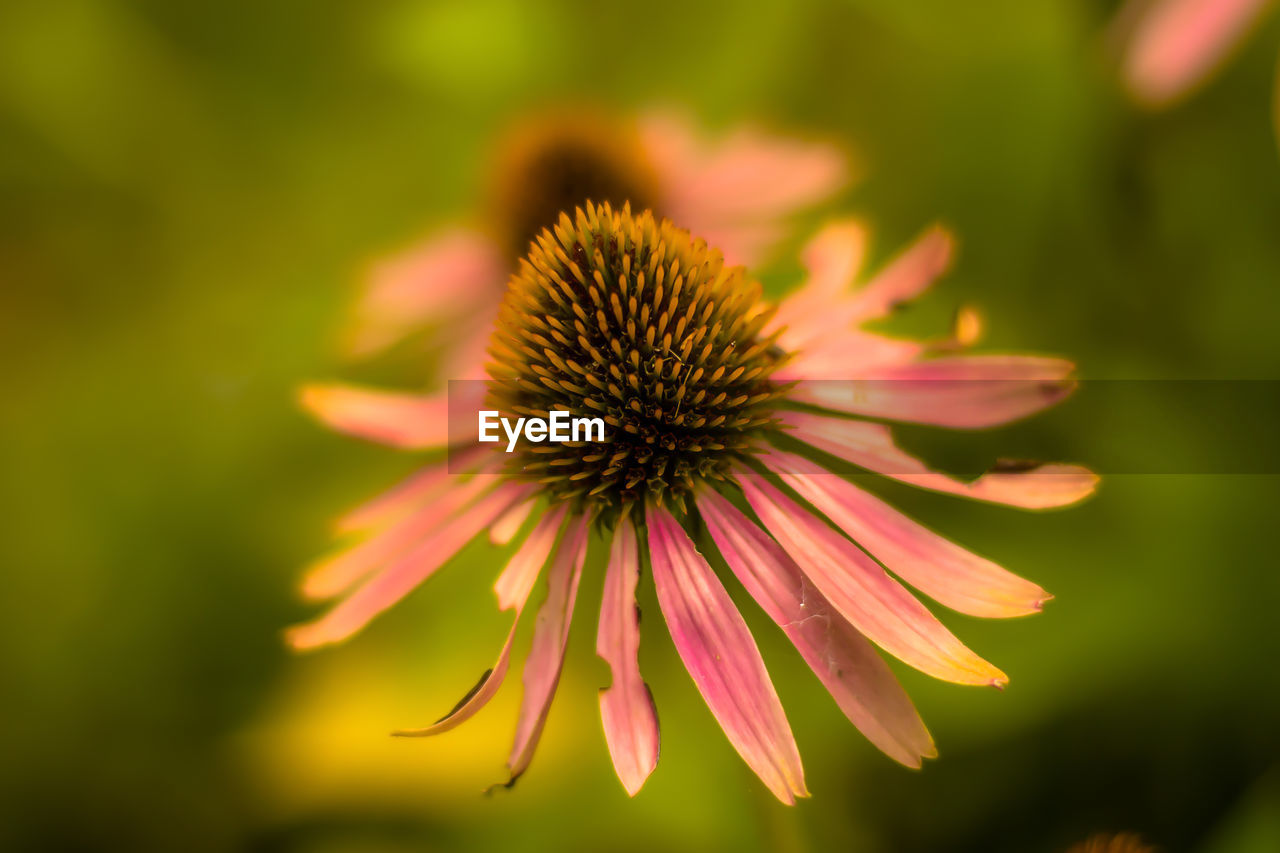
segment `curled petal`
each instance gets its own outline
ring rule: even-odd
[[[655,767],[659,756],[660,734],[653,698],[639,671],[638,660],[639,636],[639,614],[635,599],[635,590],[639,575],[636,533],[630,521],[624,517],[616,529],[605,579],[597,637],[597,654],[610,665],[612,676],[611,686],[601,690],[599,698],[603,727],[615,769],[629,795],[635,796]]]
[[[452,522],[431,532],[425,539],[384,569],[367,580],[350,595],[317,620],[290,629],[287,639],[295,649],[307,649],[346,639],[366,625],[372,618],[398,601],[455,555],[463,546],[516,503],[526,498],[532,490],[532,485],[505,483],[462,511]]]
[[[1122,13],[1122,19],[1140,15],[1127,48],[1123,72],[1127,85],[1135,97],[1149,106],[1161,106],[1179,98],[1207,78],[1260,18],[1271,0],[1163,0],[1158,3],[1138,5],[1132,2]]]
[[[779,339],[780,346],[788,350],[796,350],[829,326],[829,313],[833,306],[846,298],[845,291],[854,279],[862,262],[866,247],[866,232],[862,225],[852,220],[841,220],[827,225],[806,244],[801,254],[802,263],[808,274],[804,284],[782,300],[768,330],[785,329]]]
[[[954,240],[945,228],[935,225],[928,230],[855,293],[853,300],[855,321],[862,322],[886,315],[900,305],[913,299],[933,284],[948,269],[954,249]]]
[[[801,258],[808,275],[803,284],[780,301],[777,312],[767,328],[769,332],[780,330],[779,345],[788,351],[799,352],[832,335],[849,332],[855,319],[847,290],[861,265],[866,246],[866,234],[862,226],[851,219],[832,223],[823,228],[802,250]]]
[[[1075,367],[1063,359],[1029,356],[972,355],[935,358],[902,365],[890,365],[870,371],[872,375],[847,381],[804,382],[792,391],[791,399],[856,415],[960,429],[979,429],[1001,425],[1030,416],[1063,400],[1075,389],[1075,380],[1069,378]]]
[[[697,500],[710,532],[726,562],[750,594],[787,635],[848,718],[875,746],[906,766],[920,767],[922,758],[937,756],[933,741],[902,686],[868,641],[837,613],[779,545],[722,496],[708,489]]]
[[[802,288],[783,299],[770,329],[786,327],[779,339],[780,346],[792,352],[819,349],[829,350],[833,357],[843,355],[844,368],[808,374],[794,367],[788,371],[791,378],[854,378],[864,375],[858,371],[886,360],[864,350],[875,341],[848,340],[852,328],[885,314],[930,286],[949,264],[953,242],[947,232],[936,225],[863,286],[852,293],[842,292],[853,278],[864,249],[865,236],[855,223],[844,222],[828,226],[807,246],[803,257],[810,276]]]
[[[1045,464],[1019,471],[991,471],[972,481],[965,482],[931,470],[917,459],[896,446],[889,428],[882,424],[834,418],[802,412],[786,412],[782,414],[783,423],[791,428],[791,435],[812,446],[864,469],[922,488],[988,502],[1028,509],[1043,509],[1061,507],[1075,503],[1092,494],[1098,483],[1098,476],[1082,466],[1066,464]]]
[[[953,682],[1001,686],[1008,682],[1005,674],[970,651],[915,598],[858,547],[754,473],[743,471],[738,477],[749,503],[770,533],[839,612],[867,638],[902,661],[934,677]]]
[[[508,762],[510,777],[507,784],[513,784],[528,767],[540,738],[560,678],[578,586],[586,554],[588,535],[588,517],[581,516],[571,523],[548,571],[548,594],[538,613],[530,652],[525,664],[523,676],[524,693],[518,719],[515,740]]]
[[[354,323],[348,333],[347,350],[354,357],[371,356],[398,342],[406,335],[431,322],[444,322],[482,310],[482,306],[490,302],[495,306],[500,299],[506,270],[501,254],[490,241],[477,234],[460,230],[446,233],[381,262],[372,269],[367,286],[356,309]]]
[[[663,509],[651,508],[648,514],[649,542],[656,593],[677,651],[714,716],[741,757],[782,802],[793,805],[796,796],[807,796],[799,754],[788,722],[754,640],[742,618],[708,564],[673,517]]]
[[[966,550],[922,526],[855,485],[812,462],[792,454],[775,452],[764,455],[763,463],[893,573],[937,601],[957,611],[980,617],[1009,617],[1038,612],[1050,596],[1045,590]]]
[[[431,725],[423,728],[397,730],[392,734],[403,737],[427,737],[449,731],[472,717],[494,697],[504,680],[510,664],[510,657],[521,615],[538,576],[550,553],[565,514],[564,506],[559,510],[544,516],[515,554],[500,577],[495,588],[507,590],[507,595],[499,591],[500,609],[516,609],[515,618],[494,666],[482,674],[480,680],[455,706],[450,712]]]

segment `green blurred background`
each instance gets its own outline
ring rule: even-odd
[[[953,274],[901,323],[937,331],[961,302],[983,307],[991,346],[1069,354],[1087,377],[1280,378],[1280,165],[1269,112],[1280,23],[1273,15],[1214,84],[1178,108],[1152,116],[1125,102],[1105,32],[1115,4],[1082,0],[620,3],[499,1],[6,0],[0,7],[0,506],[4,520],[0,620],[0,848],[7,850],[667,850],[1058,851],[1098,831],[1135,831],[1169,851],[1280,851],[1280,692],[1277,688],[1276,478],[1264,476],[1110,476],[1089,504],[1039,516],[896,490],[888,493],[918,517],[1056,593],[1043,617],[1000,623],[948,615],[955,632],[1012,676],[1005,693],[945,685],[899,668],[942,752],[919,773],[899,768],[863,741],[755,605],[743,602],[796,730],[814,797],[791,810],[775,804],[730,749],[678,662],[647,588],[643,664],[663,720],[663,760],[634,802],[612,776],[594,699],[608,672],[593,652],[598,574],[587,576],[564,679],[536,762],[515,790],[480,793],[501,776],[519,694],[515,678],[491,708],[459,731],[425,742],[391,740],[388,730],[438,717],[491,661],[507,625],[487,591],[501,559],[482,545],[346,646],[299,658],[285,653],[279,631],[311,613],[293,593],[298,568],[328,545],[327,519],[413,469],[412,458],[325,433],[294,407],[299,381],[345,375],[333,342],[358,273],[369,258],[474,207],[492,135],[520,111],[566,97],[627,109],[655,102],[682,104],[713,129],[751,119],[833,135],[858,151],[864,179],[834,206],[874,222],[880,258],[938,217],[958,231],[962,250]],[[1123,407],[1083,430],[1068,406],[1008,435],[1042,437],[1077,461],[1163,446],[1189,457],[1232,439],[1228,424]],[[762,271],[773,288],[793,280],[794,263]]]

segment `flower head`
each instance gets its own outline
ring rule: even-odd
[[[903,583],[955,610],[989,618],[1035,613],[1049,596],[1043,589],[931,532],[837,473],[841,464],[939,491],[1025,508],[1064,506],[1092,493],[1097,478],[1075,465],[1048,465],[994,471],[967,483],[933,471],[895,446],[886,420],[971,429],[1008,422],[1052,405],[1071,391],[1071,364],[1057,359],[964,353],[977,332],[968,313],[953,336],[932,343],[893,339],[858,328],[921,292],[946,267],[952,241],[936,228],[859,288],[848,289],[859,268],[864,234],[854,223],[837,223],[816,236],[804,252],[810,280],[776,309],[762,299],[760,288],[703,241],[649,213],[589,203],[539,235],[511,280],[491,339],[487,405],[518,417],[560,408],[599,415],[610,429],[599,439],[528,445],[505,459],[472,447],[454,451],[455,476],[439,461],[388,495],[350,513],[339,526],[371,535],[311,570],[303,588],[313,597],[342,597],[326,614],[290,633],[298,649],[346,639],[426,579],[483,530],[497,543],[521,540],[495,584],[499,607],[516,615],[495,665],[452,711],[432,726],[400,734],[431,735],[453,728],[477,712],[497,691],[509,668],[515,629],[540,573],[547,587],[524,672],[524,695],[508,765],[513,782],[531,761],[559,678],[592,526],[609,544],[596,647],[614,674],[600,701],[605,736],[621,782],[634,795],[657,764],[659,734],[653,699],[638,670],[639,625],[634,596],[642,565],[647,563],[666,624],[680,658],[734,748],[780,801],[807,795],[800,757],[783,709],[752,635],[702,551],[714,546],[739,582],[791,640],[849,720],[886,754],[910,767],[935,754],[932,738],[875,646],[933,677],[964,684],[1003,685],[1006,675],[965,646]],[[442,444],[441,399],[345,388],[313,388],[305,399],[320,417],[343,431],[411,448]],[[689,532],[706,527],[701,545]]]
[[[773,312],[761,300],[760,285],[746,280],[742,267],[726,267],[720,254],[665,220],[658,223],[649,211],[633,217],[628,206],[619,211],[590,204],[573,219],[564,214],[553,230],[544,232],[511,280],[498,320],[493,345],[492,400],[501,412],[535,417],[555,409],[604,419],[607,440],[589,449],[578,443],[525,445],[512,464],[514,473],[537,483],[554,501],[570,500],[580,512],[615,514],[645,501],[687,509],[685,502],[704,482],[724,480],[764,428],[777,425],[773,409],[781,390],[770,378],[783,359],[774,334],[763,333]]]
[[[457,379],[476,363],[488,340],[493,314],[504,295],[506,278],[540,232],[588,200],[653,211],[658,218],[669,218],[721,250],[732,263],[753,264],[786,234],[789,216],[834,194],[848,179],[847,158],[832,145],[781,138],[743,127],[712,143],[702,138],[687,121],[671,114],[651,113],[631,121],[587,110],[559,109],[529,117],[506,131],[491,159],[487,206],[478,228],[454,228],[435,235],[375,264],[357,304],[346,345],[354,356],[373,355],[426,327],[445,351],[440,376]]]

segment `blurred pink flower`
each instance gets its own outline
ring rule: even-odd
[[[1126,42],[1123,72],[1127,87],[1138,100],[1152,107],[1164,106],[1180,98],[1208,79],[1269,9],[1273,0],[1131,0],[1117,18]]]
[[[482,531],[496,544],[520,543],[494,585],[499,607],[515,616],[495,664],[453,710],[432,725],[400,735],[432,735],[452,729],[480,710],[496,693],[509,669],[515,632],[540,573],[548,586],[524,669],[524,694],[508,766],[512,782],[528,767],[557,687],[592,526],[608,546],[596,650],[612,669],[612,684],[599,695],[604,733],[619,779],[634,796],[659,759],[659,730],[652,696],[638,669],[639,622],[634,597],[643,564],[648,564],[664,619],[681,660],[734,748],[780,801],[808,795],[796,742],[755,641],[704,552],[712,545],[737,580],[788,637],[852,724],[888,756],[912,768],[936,754],[932,738],[877,647],[930,676],[962,684],[1002,686],[1007,676],[964,645],[903,583],[952,609],[984,618],[1034,614],[1050,596],[1040,587],[934,533],[835,472],[842,464],[931,490],[1026,509],[1067,506],[1093,493],[1098,478],[1078,465],[1052,464],[992,471],[970,482],[936,472],[897,446],[887,420],[965,429],[1000,425],[1039,412],[1071,393],[1073,365],[1057,358],[966,353],[977,332],[975,316],[966,313],[952,335],[931,342],[892,338],[862,328],[923,292],[948,265],[953,241],[936,227],[868,279],[860,275],[865,237],[857,223],[838,222],[821,231],[803,251],[808,280],[776,308],[762,300],[760,286],[688,232],[644,214],[590,205],[540,235],[509,285],[491,341],[486,406],[504,412],[599,412],[610,430],[601,441],[525,445],[510,455],[454,446],[452,464],[436,461],[395,490],[345,515],[338,530],[366,537],[309,569],[302,588],[311,599],[338,599],[327,612],[288,634],[295,649],[343,642],[430,577]],[[306,404],[321,420],[344,432],[409,449],[442,445],[442,398],[320,386],[306,391]],[[706,530],[701,551],[689,531]]]
[[[1140,837],[1134,834],[1126,833],[1119,834],[1098,834],[1069,848],[1068,853],[1156,853],[1156,849],[1144,843]]]
[[[449,228],[374,264],[357,302],[344,346],[355,357],[370,356],[427,327],[444,353],[437,373],[446,378],[479,378],[471,369],[482,354],[508,276],[539,230],[554,223],[557,215],[589,200],[652,209],[720,248],[731,263],[754,264],[786,235],[792,215],[833,196],[849,179],[849,160],[834,144],[785,138],[743,126],[714,141],[703,138],[687,120],[673,113],[653,112],[628,122],[590,112],[560,110],[539,115],[508,130],[490,166],[489,202],[482,229]]]

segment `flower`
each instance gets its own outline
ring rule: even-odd
[[[559,214],[591,199],[648,208],[679,223],[721,250],[732,263],[753,264],[785,234],[788,216],[832,196],[848,180],[848,160],[834,145],[778,137],[744,126],[712,144],[698,135],[688,121],[674,114],[651,112],[632,122],[583,110],[561,109],[532,117],[505,133],[488,171],[491,176],[483,228],[450,228],[373,265],[346,334],[346,350],[357,358],[376,354],[426,327],[443,348],[440,376],[456,379],[481,360],[508,275],[541,229],[554,224]]]
[[[339,529],[371,533],[365,540],[310,569],[302,589],[313,598],[339,597],[332,609],[288,635],[298,650],[345,640],[437,571],[482,530],[497,544],[522,539],[495,584],[499,607],[516,617],[495,664],[454,709],[432,726],[399,734],[430,735],[449,730],[476,713],[494,695],[509,669],[515,631],[539,574],[545,570],[547,588],[524,669],[524,693],[508,768],[513,782],[529,765],[557,686],[591,527],[609,544],[596,648],[612,669],[612,684],[599,696],[605,737],[619,778],[633,796],[656,766],[659,735],[653,700],[638,668],[639,625],[634,596],[642,565],[648,563],[661,610],[679,656],[734,748],[774,794],[786,804],[808,794],[796,743],[755,641],[704,553],[713,545],[738,581],[787,635],[851,722],[887,755],[912,768],[935,754],[934,743],[907,695],[875,647],[932,676],[961,684],[1004,685],[1006,675],[962,644],[900,581],[961,613],[998,618],[1035,613],[1049,596],[1044,590],[920,526],[871,493],[832,472],[840,463],[940,492],[1033,510],[1071,504],[1093,492],[1097,477],[1081,467],[1057,464],[993,471],[968,483],[931,470],[895,445],[886,420],[968,429],[1006,423],[1048,407],[1072,391],[1072,364],[1056,358],[965,353],[975,333],[972,315],[957,326],[964,332],[933,343],[895,339],[859,328],[922,292],[948,264],[952,240],[936,227],[852,292],[865,238],[859,225],[839,221],[820,232],[805,248],[806,284],[775,308],[742,269],[667,220],[589,203],[542,232],[510,281],[492,337],[485,407],[514,416],[558,410],[599,415],[609,427],[603,442],[526,443],[509,455],[469,447],[454,450],[452,462],[434,462],[394,491],[344,516]],[[322,386],[307,389],[305,402],[321,419],[342,431],[403,447],[429,447],[447,440],[436,422],[442,399]],[[702,549],[689,533],[704,526]]]
[[[1127,86],[1135,98],[1148,106],[1161,107],[1176,101],[1207,80],[1261,19],[1271,4],[1270,0],[1131,0],[1118,15],[1118,25],[1126,41],[1123,74]]]

